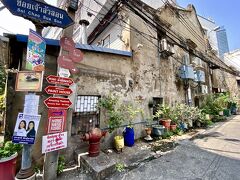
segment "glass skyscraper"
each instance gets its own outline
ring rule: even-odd
[[[219,56],[221,59],[224,57],[224,53],[225,53],[229,52],[229,48],[228,43],[226,31],[224,27],[222,27],[217,31],[216,32],[217,42],[218,46]]]

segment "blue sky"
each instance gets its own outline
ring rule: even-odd
[[[240,47],[240,0],[177,0],[178,4],[183,7],[187,7],[188,4],[193,4],[199,15],[206,17],[210,17],[215,21],[217,25],[222,26],[224,26],[227,32],[228,41],[230,50],[231,51],[235,49],[239,49]]]

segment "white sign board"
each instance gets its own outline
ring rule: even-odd
[[[39,100],[40,96],[39,95],[31,94],[27,94],[29,95],[25,95],[25,96],[24,112],[22,113],[27,114],[37,115],[38,113]]]
[[[49,152],[58,150],[63,149],[67,147],[67,132],[61,132],[63,133],[49,134],[45,136],[43,136],[42,141],[42,153],[47,153]]]

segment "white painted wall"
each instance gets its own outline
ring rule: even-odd
[[[92,45],[96,45],[104,39],[109,35],[110,35],[110,47],[108,48],[120,50],[125,50],[125,45],[124,43],[121,39],[122,32],[124,29],[123,27],[116,24],[114,23],[117,23],[117,19],[115,19],[101,34],[93,41]]]

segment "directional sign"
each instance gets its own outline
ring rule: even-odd
[[[23,17],[29,20],[37,23],[41,23],[44,26],[55,26],[63,28],[65,28],[73,24],[74,22],[71,18],[67,13],[67,12],[59,8],[49,5],[45,3],[34,0],[1,0],[1,1],[7,8],[11,13],[17,16]]]
[[[75,64],[74,63],[70,57],[71,56],[64,55],[62,55],[58,57],[57,62],[60,67],[65,68],[71,70],[69,69],[74,69],[75,68]]]
[[[75,82],[70,78],[61,77],[57,76],[51,75],[49,76],[45,79],[49,82],[47,83],[53,84],[57,84],[69,86],[73,84]]]
[[[60,40],[60,46],[64,49],[69,51],[70,52],[74,50],[75,48],[75,44],[72,38],[64,37],[63,36]]]
[[[71,53],[70,51],[70,55],[69,53],[71,59],[73,60],[71,61],[78,63],[82,61],[83,59],[83,53],[78,49],[74,49]]]
[[[68,109],[72,104],[72,102],[67,98],[54,97],[51,97],[47,98],[45,101],[44,99],[44,104],[49,108],[55,108]]]
[[[72,90],[70,88],[66,88],[54,86],[49,86],[45,88],[45,90],[47,93],[48,94],[62,95],[67,96],[72,94]]]

